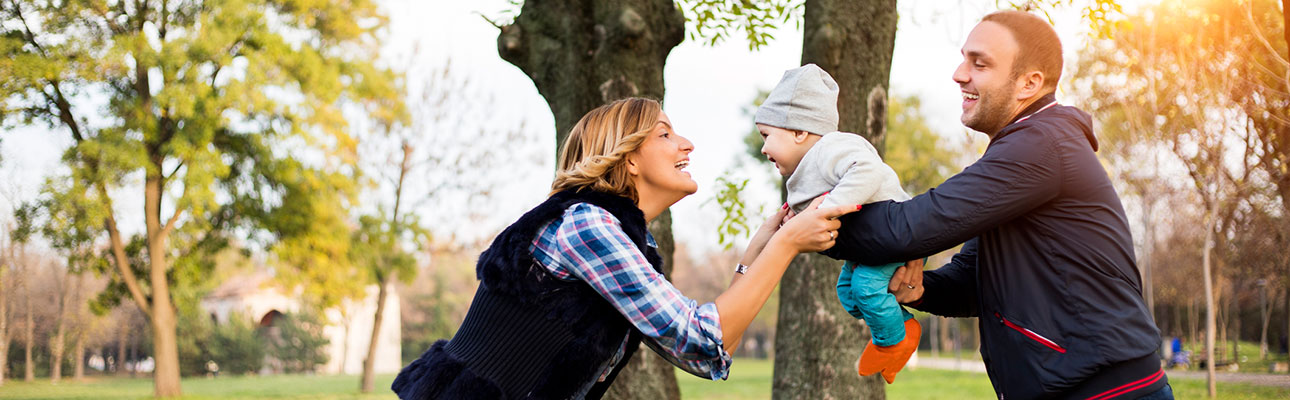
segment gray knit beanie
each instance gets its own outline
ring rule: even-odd
[[[780,81],[759,108],[754,119],[755,123],[768,125],[785,129],[806,131],[813,134],[822,135],[838,130],[838,120],[837,101],[839,88],[836,82],[830,75],[815,64],[808,64],[786,71]]]

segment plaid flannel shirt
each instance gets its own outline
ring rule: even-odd
[[[602,208],[586,203],[578,203],[566,209],[563,215],[544,226],[530,248],[535,259],[559,279],[585,281],[606,299],[645,336],[643,342],[674,365],[694,375],[713,380],[727,378],[732,357],[724,350],[718,312],[715,303],[700,304],[686,297],[648,263],[643,254],[623,231],[617,218]],[[623,355],[626,342],[624,337],[624,343],[612,359],[607,361],[600,375],[602,380]],[[652,236],[647,236],[648,246],[657,247]]]

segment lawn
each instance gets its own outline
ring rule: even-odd
[[[377,393],[362,396],[357,390],[358,380],[357,376],[328,376],[280,375],[264,377],[222,377],[217,379],[195,378],[183,380],[184,399],[394,399],[388,388],[393,375],[377,376]],[[149,398],[153,385],[149,379],[110,378],[93,378],[81,383],[66,381],[56,386],[44,381],[30,383],[8,380],[0,388],[0,399],[104,399],[111,400]],[[924,369],[901,371],[896,384],[887,386],[887,397],[891,399],[948,399],[959,400],[995,398],[986,376],[978,373]],[[683,399],[705,399],[722,400],[771,398],[772,360],[737,359],[733,367],[729,380],[722,382],[707,381],[678,371],[677,377]],[[1290,389],[1253,386],[1241,384],[1219,384],[1219,399],[1290,399]],[[1201,399],[1205,397],[1205,381],[1172,379],[1177,399]]]
[[[393,380],[393,375],[378,375],[375,382],[376,392],[365,396],[358,392],[359,376],[275,375],[269,376],[220,377],[216,379],[198,378],[183,379],[183,399],[193,400],[206,399],[393,399],[397,398],[388,389]],[[142,378],[101,378],[88,378],[83,384],[65,381],[55,386],[44,380],[29,383],[20,381],[6,380],[4,386],[0,387],[0,399],[117,400],[150,398],[153,389],[151,380]]]
[[[996,397],[986,375],[981,373],[923,369],[901,371],[895,384],[887,385],[887,398],[900,400],[949,399],[957,400],[978,399],[992,399]],[[724,382],[709,381],[678,371],[677,376],[683,399],[705,399],[724,400],[747,399],[770,399],[773,364],[772,360],[737,359],[731,369],[730,378]],[[1290,389],[1248,385],[1219,383],[1218,387],[1219,399],[1247,400],[1262,399],[1290,399]],[[1204,380],[1170,379],[1176,399],[1202,399],[1206,397],[1206,384]]]

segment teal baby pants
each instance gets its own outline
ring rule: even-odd
[[[837,294],[844,308],[851,315],[866,322],[870,329],[873,344],[880,346],[889,346],[897,344],[905,338],[904,321],[914,317],[898,303],[894,295],[888,292],[888,285],[896,269],[905,263],[896,263],[880,266],[867,266],[848,261],[843,265],[837,286]]]

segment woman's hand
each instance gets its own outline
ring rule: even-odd
[[[753,263],[769,241],[792,212],[786,202],[777,212],[765,221],[751,239],[740,262],[745,265],[752,265]]]
[[[828,249],[834,246],[840,222],[836,219],[841,216],[859,210],[859,205],[841,206],[818,208],[824,197],[817,198],[801,213],[784,223],[771,239],[781,242],[790,248],[798,252],[815,252]]]

